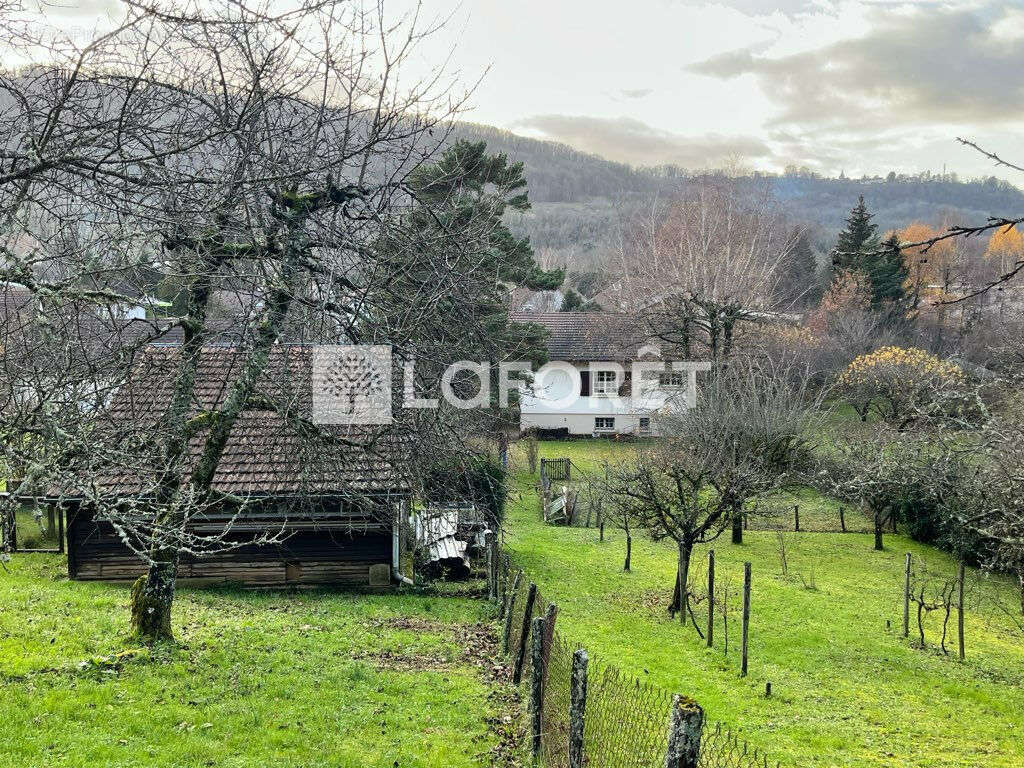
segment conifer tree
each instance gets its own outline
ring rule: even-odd
[[[861,270],[867,272],[865,260],[866,255],[878,249],[877,225],[871,221],[874,215],[867,210],[863,195],[860,195],[858,203],[852,210],[845,229],[839,235],[836,246],[833,251],[833,274],[848,270]]]
[[[780,280],[780,296],[787,303],[802,306],[809,306],[817,303],[820,298],[821,292],[818,282],[816,258],[807,231],[799,227],[794,233],[793,246],[785,261],[783,274]]]
[[[876,251],[868,256],[865,265],[872,291],[872,308],[879,308],[887,305],[893,308],[899,307],[906,297],[905,284],[909,274],[902,253],[898,234],[892,233]]]

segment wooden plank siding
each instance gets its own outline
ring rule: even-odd
[[[392,549],[391,526],[363,520],[355,524],[350,517],[336,516],[317,520],[296,521],[285,526],[286,540],[274,545],[247,545],[201,558],[182,556],[177,578],[208,582],[235,581],[253,585],[330,584],[364,586],[369,585],[369,567],[378,564],[391,565]],[[87,507],[69,509],[67,531],[69,577],[79,580],[132,580],[145,573],[145,565],[119,537],[111,523],[97,520]],[[243,542],[253,534],[242,529],[230,532],[228,539]],[[259,529],[277,531],[284,521],[270,522],[262,519]]]

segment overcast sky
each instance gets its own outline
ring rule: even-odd
[[[464,118],[530,136],[553,139],[612,159],[642,165],[673,163],[696,169],[736,161],[744,166],[780,170],[789,164],[808,166],[823,173],[856,175],[944,168],[970,177],[992,173],[1024,185],[1011,171],[994,171],[990,162],[954,142],[957,136],[969,137],[1007,158],[1024,163],[1024,0],[719,0],[479,0],[423,0],[428,13],[454,13],[451,23],[422,50],[422,67],[431,67],[451,52],[450,65],[469,83],[481,77]],[[68,0],[64,12],[75,22],[117,4],[111,0]],[[398,13],[415,0],[387,0],[386,5]]]
[[[954,142],[957,135],[973,138],[1001,155],[1024,159],[1024,0],[920,0],[904,2],[881,0],[723,0],[713,3],[688,0],[464,0],[442,43],[455,46],[454,62],[468,79],[490,68],[474,94],[468,120],[501,126],[525,135],[554,139],[613,159],[639,164],[675,163],[689,167],[718,165],[730,157],[755,168],[780,169],[792,163],[825,172],[854,174],[947,169],[967,175],[991,174],[991,163]],[[1020,184],[1010,171],[996,173]]]

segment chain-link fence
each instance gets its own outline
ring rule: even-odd
[[[510,658],[514,684],[525,686],[530,703],[531,749],[543,766],[579,768],[664,768],[669,765],[690,768],[768,768],[768,759],[731,734],[723,725],[707,723],[695,702],[624,674],[601,659],[590,657],[580,646],[566,639],[557,629],[558,610],[515,565],[507,551],[498,556],[500,613],[502,620],[502,646]]]

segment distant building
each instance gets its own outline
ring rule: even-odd
[[[633,317],[609,312],[570,312],[536,313],[518,312],[511,315],[514,322],[539,324],[548,331],[547,349],[550,363],[536,374],[533,387],[523,392],[520,403],[522,431],[533,429],[554,435],[599,436],[614,435],[648,436],[659,434],[659,419],[674,409],[690,407],[695,399],[696,372],[690,371],[643,371],[637,387],[633,386],[635,364],[662,367],[658,349]],[[707,370],[711,364],[704,363],[697,365]]]

